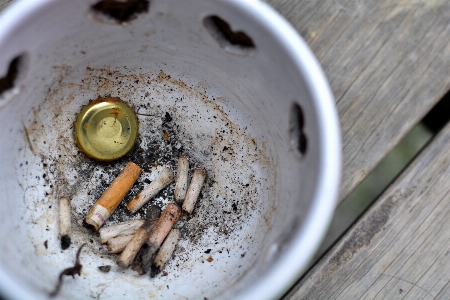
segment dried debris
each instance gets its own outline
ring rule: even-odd
[[[111,270],[111,266],[109,265],[105,265],[103,266],[99,266],[98,269],[102,272],[107,273]]]
[[[73,267],[67,268],[60,273],[59,277],[58,282],[54,290],[50,293],[49,294],[50,297],[55,297],[59,292],[62,285],[63,275],[70,276],[74,277],[77,273],[80,277],[81,273],[82,266],[80,263],[80,256],[82,248],[87,244],[85,243],[80,246],[80,247],[77,252],[76,257],[76,261]]]

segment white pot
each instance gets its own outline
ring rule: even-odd
[[[260,1],[222,0],[152,0],[148,10],[123,24],[92,10],[93,0],[24,0],[15,3],[4,11],[0,19],[0,74],[14,80],[14,85],[0,92],[0,201],[0,288],[5,297],[21,299],[46,299],[62,270],[73,265],[78,247],[84,242],[88,243],[80,257],[83,266],[81,276],[66,277],[58,297],[62,299],[86,299],[98,297],[102,299],[213,299],[273,299],[281,296],[302,273],[318,246],[330,220],[338,193],[341,145],[337,115],[330,89],[316,59],[294,29],[270,7]],[[172,167],[179,149],[190,153],[192,165],[201,164],[208,170],[208,182],[192,216],[183,216],[176,226],[182,229],[182,237],[172,258],[165,268],[168,276],[139,276],[133,271],[120,269],[97,236],[82,226],[83,218],[94,202],[128,160],[135,160],[144,170],[124,204],[157,174],[156,160]],[[73,123],[81,107],[97,97],[108,95],[120,98],[130,104],[138,114],[139,128],[138,151],[116,162],[98,163],[79,153],[73,137]],[[64,196],[72,201],[72,247],[62,252],[58,234],[58,199]],[[228,23],[234,32],[242,32],[253,41],[254,47],[246,40],[233,44],[222,26],[211,16],[217,16]],[[172,200],[171,186],[155,199],[162,207]],[[131,217],[119,209],[105,226]],[[97,269],[103,265],[112,265],[111,272],[103,273]],[[171,131],[169,141],[163,139],[165,130]],[[166,111],[173,119],[167,128]],[[163,148],[168,153],[166,158],[153,156],[162,154]]]

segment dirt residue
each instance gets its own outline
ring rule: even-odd
[[[124,206],[154,179],[162,167],[169,167],[176,173],[179,155],[186,153],[190,158],[189,178],[191,178],[195,168],[200,166],[207,170],[208,175],[192,215],[182,215],[175,227],[181,229],[182,237],[174,255],[174,261],[166,267],[173,277],[182,272],[182,265],[189,269],[197,262],[202,260],[205,247],[217,255],[241,258],[241,253],[256,253],[255,249],[245,248],[249,245],[255,246],[253,237],[249,232],[249,223],[270,227],[271,220],[260,217],[272,208],[274,199],[264,199],[273,185],[273,167],[264,150],[253,137],[248,134],[245,126],[238,125],[214,97],[205,95],[206,84],[190,86],[180,79],[175,79],[161,71],[155,73],[135,74],[115,70],[87,68],[85,76],[80,80],[70,81],[70,69],[62,68],[60,80],[48,90],[45,102],[36,108],[34,118],[26,123],[26,135],[33,148],[34,155],[41,160],[49,197],[56,200],[63,196],[71,199],[73,232],[73,244],[80,244],[89,239],[86,252],[114,260],[116,256],[108,254],[106,246],[100,244],[98,238],[81,224],[91,207],[122,169],[128,161],[132,161],[142,168],[142,174],[104,226],[132,219],[143,218],[149,205],[159,205],[164,209],[173,200],[174,182],[165,188],[134,215],[130,215]],[[114,162],[99,162],[88,158],[77,150],[72,133],[76,113],[91,100],[106,96],[117,97],[128,103],[138,115],[139,133],[136,144],[126,156]],[[236,278],[245,270],[230,264]],[[32,206],[26,198],[27,205]]]

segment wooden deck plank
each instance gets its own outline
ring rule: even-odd
[[[442,290],[436,297],[436,299],[450,299],[450,282],[448,283],[447,283],[445,287]]]
[[[450,88],[450,46],[449,42],[450,30],[450,2],[445,0],[383,0],[379,1],[361,0],[320,0],[316,1],[302,0],[269,0],[268,2],[291,22],[310,46],[320,62],[329,80],[336,99],[343,133],[343,178],[340,199],[345,198],[354,188],[398,142]]]
[[[450,166],[450,123],[415,160],[411,166],[392,185],[376,203],[305,277],[296,286],[286,298],[293,299],[447,299],[450,292],[450,229]]]

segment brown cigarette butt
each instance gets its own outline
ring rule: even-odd
[[[186,197],[183,203],[182,209],[190,214],[191,214],[197,201],[199,195],[205,180],[207,173],[205,169],[197,167],[194,172],[192,179],[187,192]]]
[[[108,188],[104,192],[91,209],[85,219],[85,222],[90,225],[96,230],[98,230],[110,216],[114,211],[138,178],[141,171],[141,168],[132,162],[128,162],[127,164],[120,174],[116,177]]]
[[[164,241],[159,250],[152,265],[151,264],[150,277],[154,278],[158,274],[159,274],[171,257],[174,251],[180,237],[181,233],[179,229],[172,229]]]
[[[165,167],[151,183],[140,193],[131,201],[127,204],[127,208],[131,213],[135,213],[138,210],[153,197],[160,191],[168,185],[173,181],[173,173],[171,169]]]
[[[150,233],[154,225],[157,221],[161,214],[161,209],[157,206],[153,206],[155,205],[149,207],[146,215],[146,219],[144,224],[137,230],[132,239],[127,245],[117,260],[118,265],[123,268],[127,268],[135,258],[138,252],[141,248],[143,244],[147,241]]]
[[[141,227],[143,223],[144,225],[145,220],[143,219],[139,219],[135,220],[131,220],[123,222],[113,225],[107,227],[103,227],[99,229],[99,233],[101,241],[102,244],[106,243],[109,239],[119,236],[128,235],[133,235],[139,227]]]
[[[61,198],[59,204],[59,230],[61,242],[61,248],[64,250],[68,248],[70,246],[71,242],[71,207],[69,199],[65,198]]]
[[[122,252],[130,241],[132,240],[134,234],[129,234],[131,235],[121,235],[111,238],[107,241],[108,251],[108,252],[113,254]]]
[[[141,265],[143,273],[147,273],[150,269],[152,262],[152,258],[154,254],[158,249],[161,245],[164,240],[181,214],[181,210],[177,204],[170,203],[167,207],[163,212],[158,220],[153,227],[150,233],[147,243],[147,252],[142,255],[142,260]]]
[[[182,154],[178,159],[178,163],[176,181],[174,193],[175,202],[182,203],[185,198],[187,189],[188,181],[188,176],[189,164],[188,155],[186,154]]]
[[[181,215],[181,211],[178,205],[170,203],[161,215],[160,217],[154,225],[152,229],[148,239],[149,243],[153,243],[158,245],[158,247],[160,246],[172,228],[175,223]]]

